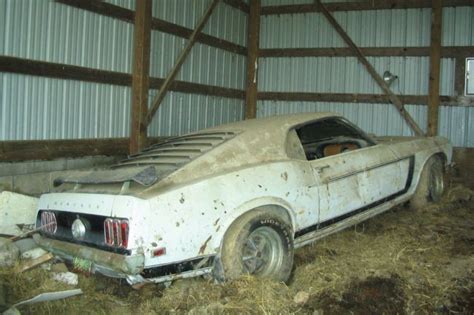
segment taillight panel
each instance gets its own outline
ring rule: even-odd
[[[124,219],[107,218],[104,222],[104,241],[106,245],[119,248],[127,248],[128,244],[129,225],[128,220]]]
[[[55,234],[57,230],[58,225],[57,222],[56,215],[54,212],[50,211],[43,211],[41,214],[40,223],[40,227],[42,231],[50,234]]]

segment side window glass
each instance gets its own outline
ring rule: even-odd
[[[341,119],[335,118],[330,118],[314,122],[300,127],[296,129],[297,134],[304,150],[307,160],[311,160],[318,159],[351,151],[357,150],[375,144],[362,131],[353,126]]]

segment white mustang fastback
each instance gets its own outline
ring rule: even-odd
[[[37,216],[37,227],[42,231],[34,236],[37,243],[81,269],[127,279],[130,284],[170,281],[174,279],[208,274],[219,280],[233,279],[247,273],[280,281],[287,281],[292,270],[294,249],[372,217],[408,200],[413,208],[423,207],[427,202],[438,202],[444,190],[444,169],[451,162],[452,148],[446,139],[440,137],[396,138],[377,141],[336,113],[306,113],[237,122],[170,139],[152,146],[107,169],[78,172],[55,180],[56,192],[41,195]]]

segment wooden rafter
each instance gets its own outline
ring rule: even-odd
[[[320,5],[320,9],[323,14],[350,48],[351,48],[358,59],[364,66],[371,76],[388,96],[393,105],[396,107],[401,115],[408,124],[410,126],[417,136],[423,135],[423,132],[418,125],[407,111],[405,110],[404,105],[398,96],[393,93],[383,79],[377,72],[360,50],[332,15],[326,8],[324,4],[322,4],[320,0],[316,0],[316,3]]]
[[[134,23],[134,11],[109,3],[98,0],[56,0],[56,2],[70,6],[124,21],[130,23]],[[197,41],[206,45],[242,55],[246,55],[247,51],[246,47],[206,34],[201,33],[197,37]],[[151,26],[153,30],[158,31],[188,39],[193,32],[193,30],[158,18],[152,18]]]
[[[259,53],[259,57],[263,58],[286,57],[342,57],[355,56],[353,49],[346,47],[340,48],[286,48],[260,49]],[[409,57],[407,56],[421,57],[430,55],[430,47],[359,47],[360,51],[366,56],[387,57],[398,56]],[[474,46],[446,46],[441,48],[441,58],[466,58],[470,56],[474,56]]]
[[[392,9],[410,9],[431,8],[432,0],[368,0],[366,1],[354,1],[325,3],[327,10],[331,12],[342,11],[360,11]],[[297,5],[287,5],[263,6],[261,10],[262,15],[306,13],[317,12],[321,12],[320,7],[316,4],[301,4]],[[467,6],[473,6],[474,4],[472,0],[443,0],[442,5],[444,7]]]
[[[149,78],[150,58],[151,17],[152,8],[152,4],[151,0],[136,0],[136,9],[134,31],[134,48],[133,59],[132,82],[131,126],[130,139],[130,145],[129,150],[130,154],[135,154],[141,151],[144,147],[146,143],[147,133],[147,129],[145,123],[148,105]]]
[[[440,75],[441,53],[442,20],[442,0],[433,0],[432,3],[431,37],[430,60],[428,107],[428,124],[427,128],[429,136],[437,136],[438,124],[439,106],[440,102],[439,97]]]
[[[258,92],[258,100],[281,101],[323,102],[352,103],[355,105],[369,103],[374,104],[385,104],[390,105],[390,99],[388,95],[384,94],[345,93],[328,93],[306,92]],[[440,96],[440,103],[444,106],[474,106],[474,99],[470,98],[467,98],[460,102],[458,97],[452,96]],[[428,95],[398,95],[404,104],[417,105],[427,105],[428,101]]]
[[[258,72],[259,43],[260,23],[260,0],[253,0],[250,4],[250,10],[248,22],[248,50],[247,65],[246,88],[245,119],[256,118],[257,98]]]
[[[174,79],[178,73],[197,39],[197,36],[205,26],[213,11],[219,2],[219,0],[213,0],[202,17],[201,18],[192,34],[191,35],[185,47],[182,51],[172,69],[168,74],[158,93],[154,98],[150,109],[146,118],[146,126],[149,126],[153,118],[171,85]]]
[[[6,72],[70,80],[75,80],[123,86],[131,86],[132,80],[132,75],[126,73],[89,68],[64,64],[25,59],[7,56],[0,56],[0,72]],[[171,85],[170,90],[178,92],[206,95],[231,98],[244,99],[245,95],[243,90],[215,86],[176,80]],[[162,85],[165,79],[152,77],[149,80],[149,86],[153,89],[159,89]]]

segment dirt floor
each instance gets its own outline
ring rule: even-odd
[[[288,313],[309,314],[474,314],[474,193],[460,184],[452,184],[442,203],[416,212],[402,205],[366,222],[320,241],[315,244],[296,251],[295,268],[292,278],[287,285],[248,277],[221,285],[202,278],[176,281],[168,289],[152,284],[137,290],[132,289],[126,283],[97,276],[79,275],[79,287],[85,292],[82,296],[51,302],[18,307],[23,314],[142,314],[165,313],[216,314],[226,313],[263,314]],[[40,293],[72,288],[53,281],[49,271],[39,268],[16,275],[9,270],[0,270],[0,281],[7,293],[7,303],[14,303]]]

